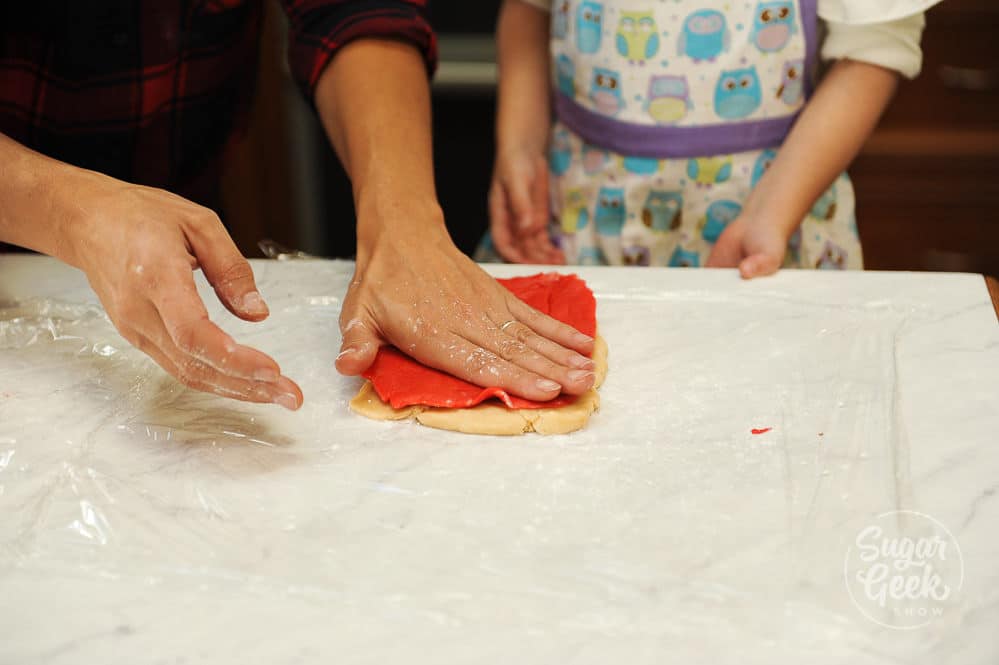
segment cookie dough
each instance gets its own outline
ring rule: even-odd
[[[483,403],[473,407],[453,409],[421,406],[411,406],[395,409],[381,400],[370,381],[366,381],[350,404],[351,409],[361,415],[378,420],[397,420],[414,419],[422,425],[435,428],[472,434],[505,435],[517,435],[532,432],[543,434],[563,434],[578,430],[586,425],[591,415],[599,406],[599,396],[597,390],[605,378],[608,366],[608,351],[606,341],[597,334],[595,340],[593,358],[596,365],[596,380],[593,387],[571,404],[556,408],[512,409],[493,403]]]

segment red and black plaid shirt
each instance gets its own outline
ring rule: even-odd
[[[256,76],[262,0],[4,0],[0,2],[0,131],[16,141],[62,161],[137,183],[168,189],[212,205],[219,158],[234,129],[247,109]],[[357,37],[383,37],[405,40],[419,46],[431,68],[435,57],[435,41],[427,14],[429,0],[281,0],[289,20],[289,61],[293,75],[310,98],[322,71],[339,48]]]

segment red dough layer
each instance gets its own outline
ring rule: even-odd
[[[573,403],[576,398],[564,394],[548,402],[538,402],[514,396],[497,387],[483,388],[421,364],[392,347],[382,347],[375,361],[363,376],[371,381],[380,398],[396,409],[416,405],[453,408],[470,407],[495,397],[511,409],[530,409],[559,407]],[[596,332],[595,301],[593,294],[583,281],[575,275],[547,274],[497,280],[524,302],[592,337]]]

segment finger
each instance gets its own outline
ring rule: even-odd
[[[524,258],[518,245],[513,242],[514,235],[512,231],[512,221],[504,188],[499,183],[494,183],[490,191],[489,199],[490,217],[491,221],[490,226],[493,242],[499,254],[505,259],[512,262],[524,262]]]
[[[541,254],[541,263],[552,264],[564,264],[564,257],[560,249],[557,248],[552,241],[551,234],[546,226],[538,231],[536,235],[537,251]]]
[[[269,309],[257,289],[250,264],[239,251],[217,216],[206,209],[204,215],[184,230],[200,267],[224,306],[235,315],[248,321],[261,321],[269,315]]]
[[[780,260],[776,257],[761,253],[752,255],[743,260],[739,265],[740,276],[745,279],[770,275],[776,273],[780,266]]]
[[[532,227],[535,221],[535,212],[531,194],[531,179],[523,174],[519,174],[506,180],[506,191],[514,219],[517,232],[521,233]]]
[[[516,319],[525,324],[540,336],[568,349],[572,349],[579,353],[588,357],[593,353],[593,338],[577,330],[571,326],[561,322],[536,310],[511,294],[508,299],[507,306]]]
[[[420,359],[426,364],[483,387],[496,386],[527,399],[539,401],[547,401],[559,395],[563,387],[558,383],[513,363],[459,335],[449,333],[434,340],[434,348],[430,350],[426,359]]]
[[[548,349],[554,355],[561,355],[567,359],[566,363],[560,363],[534,349],[534,346],[544,347],[544,342],[540,337],[524,324],[513,320],[500,326],[484,329],[471,329],[464,336],[471,341],[495,353],[506,361],[561,384],[565,393],[572,394],[580,394],[591,388],[595,380],[594,367],[592,361],[568,350],[566,354],[562,354],[558,351],[559,347],[550,342],[556,349]]]
[[[297,410],[303,401],[301,389],[289,379],[281,376],[277,382],[258,382],[235,378],[224,374],[204,363],[183,353],[170,342],[165,330],[150,333],[160,340],[156,343],[147,335],[134,331],[125,337],[137,348],[150,357],[169,374],[189,388],[243,401],[259,403],[274,403],[290,410]]]
[[[546,229],[548,222],[548,217],[550,201],[549,194],[549,175],[547,161],[543,156],[539,155],[536,159],[534,167],[535,175],[532,190],[532,199],[533,217],[531,228],[536,229]]]
[[[505,334],[517,340],[536,352],[561,366],[571,368],[591,371],[595,369],[595,362],[590,358],[558,344],[539,335],[523,323],[517,321],[505,327]]]
[[[274,360],[258,350],[238,344],[230,336],[209,320],[207,311],[196,289],[190,272],[184,271],[166,275],[159,288],[150,295],[158,317],[171,341],[180,351],[230,376],[257,381],[274,382],[281,376],[280,368]]]
[[[342,326],[342,341],[341,348],[335,363],[337,370],[342,374],[350,376],[356,376],[361,374],[369,368],[376,358],[378,350],[383,342],[373,325],[359,317],[351,317]]]
[[[729,233],[729,229],[727,229],[720,235],[713,248],[704,267],[721,268],[732,268],[738,266],[742,257],[741,248],[741,239],[734,233]]]
[[[522,237],[523,254],[530,263],[539,264],[546,264],[549,256],[550,241],[547,237],[547,230],[543,230],[539,233],[535,232]]]

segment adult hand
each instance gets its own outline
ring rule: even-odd
[[[549,209],[549,190],[547,162],[541,154],[533,155],[521,149],[501,152],[496,161],[489,196],[490,228],[494,245],[502,257],[514,263],[565,264],[563,253],[552,244],[548,231]]]
[[[226,308],[242,320],[263,321],[270,312],[256,288],[250,264],[242,257],[214,212],[163,190],[132,185],[93,172],[82,173],[74,191],[78,213],[63,226],[62,253],[68,262],[83,270],[115,326],[128,341],[154,359],[164,370],[191,388],[251,402],[272,402],[293,410],[302,405],[301,389],[282,374],[278,364],[264,353],[238,343],[211,321],[195,286],[192,271],[200,268]]]
[[[720,235],[713,248],[706,263],[706,267],[738,267],[741,276],[745,279],[769,275],[777,272],[784,260],[788,241],[788,237],[780,228],[763,220],[742,215],[733,220]]]
[[[563,392],[580,395],[593,385],[592,339],[569,326],[538,312],[519,300],[458,250],[448,237],[439,209],[409,212],[415,216],[425,215],[425,224],[359,224],[359,228],[377,229],[375,237],[360,237],[356,271],[347,293],[339,322],[344,337],[336,369],[347,375],[358,375],[371,366],[380,345],[391,344],[423,363],[481,386],[498,386],[529,399],[548,400]]]

